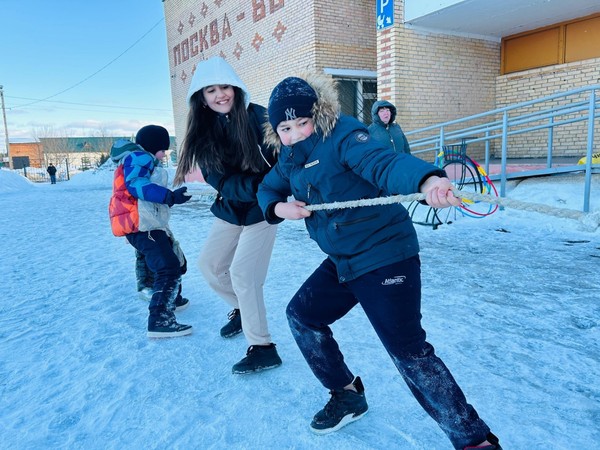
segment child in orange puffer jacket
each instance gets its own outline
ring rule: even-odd
[[[148,125],[138,131],[135,144],[127,140],[118,140],[111,149],[111,159],[119,164],[115,172],[113,191],[109,207],[109,212],[113,233],[117,236],[124,236],[135,249],[144,256],[146,263],[154,275],[153,294],[149,304],[148,337],[171,337],[191,334],[192,326],[177,323],[174,312],[177,307],[187,306],[188,300],[181,297],[181,275],[185,272],[186,264],[185,258],[168,225],[171,205],[186,203],[191,198],[185,186],[174,191],[167,188],[169,173],[159,164],[170,144],[169,132],[164,128],[156,125]]]

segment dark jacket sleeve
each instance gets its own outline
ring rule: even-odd
[[[226,169],[225,173],[208,173],[205,178],[206,182],[216,189],[224,198],[237,200],[243,202],[249,202],[256,201],[256,190],[263,176],[262,174],[246,174],[236,173],[231,170]]]
[[[232,167],[225,167],[223,173],[206,173],[205,181],[217,190],[224,198],[231,199],[242,202],[252,202],[256,201],[256,192],[259,184],[264,177],[264,173],[241,173],[236,169]],[[266,111],[264,107],[256,104],[250,103],[248,110],[249,117],[252,125],[257,133],[258,141],[262,142],[262,125],[266,120]],[[262,146],[258,146],[257,151],[261,152],[262,157],[269,169],[275,162],[273,155],[269,155],[266,147]]]
[[[383,148],[382,144],[370,138],[366,141],[358,135],[363,132],[355,132],[344,139],[341,146],[340,159],[352,170],[360,176],[374,185],[379,187],[385,195],[392,195],[401,194],[405,195],[419,192],[420,185],[430,176],[435,175],[443,177],[445,172],[432,164],[406,153],[399,153],[387,148]]]
[[[263,212],[266,221],[270,224],[276,224],[280,223],[284,220],[274,214],[274,209],[277,203],[282,202],[286,202],[291,193],[290,185],[288,179],[284,174],[279,164],[276,164],[262,181],[258,188],[257,196],[260,208]]]

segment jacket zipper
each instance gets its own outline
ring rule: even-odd
[[[376,213],[375,215],[371,215],[369,216],[356,219],[350,221],[342,222],[334,222],[332,227],[336,230],[343,226],[353,225],[359,223],[372,220],[378,216]]]

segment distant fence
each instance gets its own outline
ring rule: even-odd
[[[28,164],[27,166],[13,169],[15,172],[20,174],[33,182],[50,182],[50,177],[47,171],[47,166],[45,160],[33,159],[28,159]],[[56,161],[54,164],[57,170],[56,175],[56,180],[57,182],[69,180],[73,172],[74,168],[69,164],[68,160],[63,160],[62,163]],[[15,166],[19,167],[19,165]]]
[[[68,158],[49,160],[32,159],[27,156],[25,166],[21,168],[21,164],[12,164],[16,167],[13,170],[33,182],[40,183],[50,182],[50,177],[46,170],[48,165],[51,161],[57,169],[56,176],[56,182],[69,181],[73,175],[90,170],[97,170],[100,160],[92,164],[87,164],[79,165],[77,158],[74,162]],[[171,151],[169,151],[169,156],[162,160],[163,167],[176,167],[174,162],[176,155]]]
[[[50,183],[50,177],[45,168],[30,167],[26,167],[21,169],[15,169],[14,171],[20,174],[26,178],[33,182],[46,182]],[[57,165],[56,180],[57,182],[66,181],[70,179],[65,171],[62,171]]]

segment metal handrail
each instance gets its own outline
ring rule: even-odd
[[[405,133],[410,142],[412,154],[425,154],[431,152],[437,155],[445,145],[462,141],[468,143],[485,142],[485,157],[484,166],[487,171],[490,163],[489,146],[492,141],[500,140],[501,152],[500,197],[506,194],[508,146],[507,137],[548,129],[547,146],[547,173],[557,173],[552,170],[552,156],[554,133],[555,128],[578,122],[587,121],[586,162],[585,166],[574,166],[561,171],[585,171],[585,182],[583,212],[589,212],[591,187],[591,175],[599,170],[592,163],[592,159],[596,118],[600,118],[600,97],[597,93],[600,89],[600,85],[592,85],[515,104],[411,131]],[[519,111],[530,107],[539,107],[539,111],[518,113]],[[425,137],[410,140],[411,136],[418,136],[426,133]],[[547,104],[555,101],[562,101],[562,104]],[[474,121],[479,122],[470,125]]]

